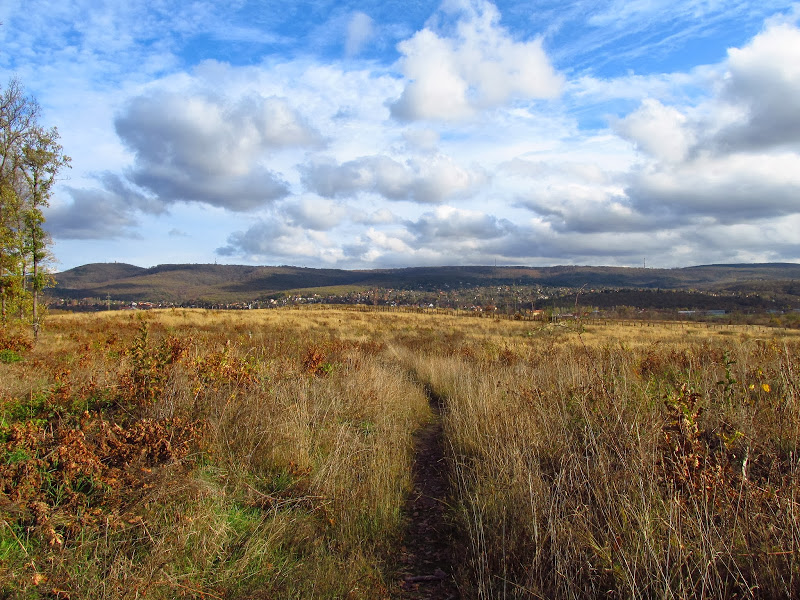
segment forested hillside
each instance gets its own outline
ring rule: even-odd
[[[517,286],[584,289],[588,292],[600,289],[697,290],[705,292],[722,291],[745,294],[752,290],[762,294],[778,293],[790,296],[800,296],[800,264],[780,263],[737,265],[712,265],[673,269],[577,266],[532,267],[506,266],[427,267],[371,270],[316,269],[285,266],[279,267],[199,264],[163,265],[147,268],[124,264],[94,263],[56,274],[56,286],[50,289],[51,296],[58,298],[108,298],[121,301],[156,301],[180,303],[199,301],[216,302],[240,302],[266,298],[291,291],[312,290],[320,294],[383,289],[461,290],[485,286]]]

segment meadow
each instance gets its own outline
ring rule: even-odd
[[[800,337],[796,331],[742,326],[573,322],[558,324],[430,314],[364,312],[324,307],[249,311],[172,310],[50,315],[36,345],[21,331],[0,332],[0,598],[424,598],[400,585],[399,550],[410,516],[403,508],[411,486],[416,431],[440,421],[450,491],[443,497],[454,532],[452,573],[462,598],[800,598]]]

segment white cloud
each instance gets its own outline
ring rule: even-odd
[[[166,213],[165,206],[157,200],[135,189],[116,174],[106,172],[96,178],[97,187],[89,188],[67,188],[71,202],[56,202],[46,209],[48,229],[54,237],[62,239],[105,239],[121,237],[130,237],[136,235],[135,228],[139,223],[138,214],[146,214],[160,216]]]
[[[572,151],[554,155],[546,160],[529,160],[518,158],[501,165],[502,181],[506,184],[508,194],[514,194],[515,205],[533,213],[538,222],[547,226],[549,233],[580,232],[584,233],[609,232],[631,232],[657,229],[664,225],[649,215],[643,215],[634,208],[624,192],[625,169],[629,168],[633,157],[630,152],[621,155],[619,139],[613,141],[586,140],[585,147],[573,146]],[[596,143],[601,144],[596,148],[592,145]]]
[[[350,197],[365,192],[376,193],[390,200],[408,200],[420,203],[438,203],[453,197],[465,197],[475,194],[488,180],[486,173],[478,167],[466,169],[458,165],[450,157],[438,155],[421,160],[411,158],[401,163],[387,155],[363,157],[341,164],[331,160],[318,160],[303,167],[303,181],[308,188],[323,196],[330,197]]]
[[[631,169],[625,190],[626,200],[645,224],[655,218],[662,227],[677,227],[695,223],[706,227],[758,221],[766,228],[800,212],[800,76],[800,28],[782,20],[774,22],[742,48],[730,48],[726,63],[716,70],[720,78],[709,96],[696,104],[679,107],[666,106],[655,99],[646,99],[636,111],[615,122],[615,129],[644,153],[642,166]]]
[[[54,205],[45,211],[48,229],[55,238],[67,240],[72,239],[107,239],[134,235],[138,220],[130,206],[120,197],[103,190],[93,189],[76,189],[71,191],[72,201],[67,204]]]
[[[347,35],[345,45],[345,52],[348,57],[353,57],[359,54],[364,44],[373,38],[374,34],[373,21],[369,16],[362,12],[356,10],[351,17],[348,23],[347,30]]]
[[[347,208],[324,198],[313,196],[290,200],[284,203],[282,210],[290,219],[293,225],[317,231],[327,231],[342,223],[348,214]]]
[[[260,220],[246,230],[232,233],[228,238],[226,246],[217,249],[216,253],[221,256],[235,256],[242,257],[251,262],[275,261],[285,257],[311,259],[333,263],[342,258],[341,252],[325,233],[311,230],[306,230],[301,227],[293,226],[276,219]]]
[[[587,233],[651,231],[666,227],[668,223],[643,215],[636,210],[622,191],[582,184],[563,182],[549,185],[545,188],[520,198],[519,205],[530,209],[544,222],[549,224],[554,231]]]
[[[665,106],[655,99],[645,99],[640,108],[615,124],[615,129],[624,137],[632,141],[642,150],[660,160],[668,162],[678,162],[684,159],[695,142],[694,132],[687,126],[687,117],[675,108]]]
[[[361,210],[352,210],[351,215],[352,221],[355,223],[370,225],[384,225],[398,222],[400,219],[388,209],[384,208],[382,208],[366,213]]]
[[[439,133],[431,129],[411,129],[403,132],[403,137],[410,152],[415,152],[419,151],[427,153],[432,153],[437,151],[440,139]]]
[[[416,221],[407,224],[408,229],[416,235],[417,245],[436,245],[455,242],[460,243],[471,243],[476,240],[484,240],[502,237],[515,228],[510,221],[477,211],[464,210],[449,206],[439,206],[434,211],[425,213]]]
[[[626,191],[639,211],[645,213],[667,210],[679,221],[704,216],[721,223],[731,223],[738,220],[761,219],[800,213],[800,155],[786,152],[779,154],[736,154],[720,157],[705,156],[678,166],[664,166],[646,170],[633,176],[630,186]]]
[[[786,9],[785,2],[615,2],[602,7],[588,0],[544,8],[542,3],[506,3],[504,18],[486,0],[446,0],[427,22],[418,5],[403,7],[417,17],[393,21],[393,11],[378,3],[336,6],[287,5],[286,15],[262,14],[246,4],[222,8],[210,2],[143,5],[33,0],[30,6],[0,8],[0,73],[18,71],[45,108],[46,122],[58,125],[67,153],[73,156],[72,180],[60,184],[47,220],[53,235],[81,261],[79,239],[117,239],[109,256],[126,258],[120,238],[146,234],[147,245],[173,257],[210,254],[219,245],[222,255],[250,262],[316,261],[350,267],[421,264],[596,262],[638,265],[645,253],[649,264],[797,257],[800,136],[800,34],[796,12],[771,20],[748,42],[769,11]],[[739,45],[726,55],[717,41],[715,64],[663,68],[686,39],[701,53],[713,39],[703,28],[726,25],[737,25],[724,43]],[[293,17],[317,10],[318,29],[309,14],[297,29]],[[178,248],[169,231],[187,232]],[[388,51],[399,39],[400,58]]]
[[[400,98],[392,106],[392,114],[401,120],[437,119],[446,121],[464,119],[483,109],[500,106],[513,99],[554,98],[560,93],[564,79],[554,71],[539,39],[523,42],[514,41],[507,30],[499,25],[500,16],[495,6],[483,0],[444,3],[443,9],[457,13],[459,18],[455,34],[451,37],[444,37],[427,27],[397,46],[402,55],[401,67],[408,82]]]
[[[718,142],[725,148],[737,149],[760,148],[790,144],[800,146],[800,28],[787,22],[772,25],[743,48],[733,48],[729,50],[729,74],[726,80],[723,95],[724,99],[733,104],[741,106],[746,115],[743,122],[733,123],[719,133]]]
[[[377,264],[388,265],[426,264],[432,257],[435,261],[442,255],[438,252],[432,253],[426,249],[421,249],[414,246],[412,237],[406,230],[397,230],[385,231],[370,227],[354,242],[345,246],[345,255],[349,261],[367,265]]]
[[[134,166],[129,176],[136,184],[153,192],[163,202],[188,201],[201,202],[238,211],[254,209],[286,195],[289,189],[278,175],[263,166],[262,160],[272,152],[286,147],[319,145],[320,138],[288,104],[285,99],[244,96],[233,102],[209,95],[185,95],[167,92],[157,92],[134,98],[116,121],[117,133],[136,155]]]

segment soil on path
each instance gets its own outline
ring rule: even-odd
[[[460,596],[454,578],[453,529],[447,518],[449,482],[443,447],[443,434],[438,402],[431,398],[431,404],[436,416],[433,422],[421,428],[416,434],[416,456],[413,471],[413,488],[404,508],[407,525],[398,560],[398,574],[393,597],[404,600],[428,599],[433,600],[458,600]]]

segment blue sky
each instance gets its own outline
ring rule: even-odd
[[[288,264],[315,267],[362,268],[470,264],[569,264],[675,266],[725,262],[800,261],[800,4],[770,0],[483,1],[479,0],[348,2],[67,1],[12,1],[0,5],[0,86],[15,76],[42,105],[44,124],[57,126],[74,165],[58,185],[46,215],[59,271],[90,262]]]

